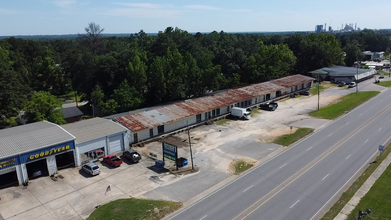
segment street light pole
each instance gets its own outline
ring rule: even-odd
[[[192,153],[191,141],[190,134],[190,130],[188,124],[188,120],[187,123],[188,136],[190,149],[190,153],[192,166],[192,170],[194,170],[193,158]]]

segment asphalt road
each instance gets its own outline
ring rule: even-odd
[[[359,175],[360,170],[373,161],[378,152],[378,147],[386,142],[391,135],[391,90],[387,89],[374,98],[336,120],[326,127],[308,137],[281,154],[245,174],[239,178],[171,217],[172,220],[194,219],[199,220],[209,220],[276,219],[319,219],[333,203],[337,195],[343,192],[348,182]]]

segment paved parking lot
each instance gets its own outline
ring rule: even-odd
[[[130,196],[135,196],[159,186],[159,184],[150,180],[150,177],[158,174],[152,170],[147,168],[154,165],[154,161],[145,157],[139,164],[127,164],[125,161],[119,168],[112,168],[103,164],[99,163],[101,170],[101,175],[90,177],[78,168],[72,168],[58,171],[63,178],[57,177],[57,182],[48,177],[42,177],[37,179],[31,180],[27,187],[13,187],[0,190],[0,212],[3,218],[8,220],[41,219],[62,219],[66,220],[73,219],[86,219],[96,206],[120,198],[127,198]],[[105,195],[106,188],[111,184],[111,190]]]
[[[77,168],[60,170],[59,174],[64,177],[54,181],[48,177],[42,177],[31,181],[27,187],[12,187],[0,190],[0,212],[2,217],[7,220],[41,219],[45,220],[60,219],[86,219],[97,206],[119,198],[125,198],[132,197],[180,201],[186,204],[190,203],[236,177],[227,170],[228,165],[235,159],[242,158],[249,158],[256,160],[259,164],[287,149],[275,144],[268,143],[273,137],[290,132],[290,126],[320,128],[325,126],[330,121],[326,120],[311,119],[307,113],[317,108],[317,96],[308,96],[279,102],[279,108],[274,112],[266,112],[262,111],[249,121],[232,121],[224,125],[205,125],[191,130],[194,164],[201,168],[198,173],[182,176],[171,175],[166,172],[156,172],[153,160],[143,155],[143,159],[137,164],[129,164],[125,162],[118,168],[114,168],[98,163],[101,168],[101,174],[91,178]],[[321,107],[331,103],[342,96],[355,91],[355,88],[351,89],[334,87],[323,92],[320,99]],[[155,152],[161,159],[161,143],[156,142],[147,145],[138,151]],[[359,90],[375,90],[380,91],[385,88],[374,84],[371,79],[359,84]],[[179,149],[179,155],[190,159],[187,147]],[[176,135],[178,140],[184,142],[187,138],[186,132]],[[111,190],[105,195],[106,187],[111,184]],[[387,76],[385,80],[390,80]]]

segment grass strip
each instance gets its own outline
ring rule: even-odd
[[[235,164],[235,170],[234,174],[237,175],[238,175],[243,172],[249,169],[254,165],[243,160],[241,160],[239,161]]]
[[[349,220],[357,219],[358,214],[358,210],[364,211],[368,208],[372,209],[372,213],[368,216],[368,219],[391,219],[391,209],[388,207],[391,207],[391,200],[389,199],[391,196],[391,185],[389,184],[391,180],[391,169],[389,166],[382,175],[370,190],[360,201],[356,207],[347,218]],[[343,208],[360,188],[386,157],[387,157],[391,150],[390,149],[391,144],[385,148],[385,150],[380,158],[379,155],[376,159],[376,163],[371,163],[368,167],[358,179],[343,193],[339,199],[321,219],[322,220],[331,220],[335,218]],[[386,181],[380,180],[382,177],[386,179]]]
[[[376,84],[379,85],[386,87],[391,87],[391,81],[383,81],[379,83]]]
[[[314,86],[309,90],[312,96],[313,95],[317,95],[318,93],[318,87],[315,83]],[[323,85],[319,85],[319,92],[323,91],[324,89],[325,91],[325,87]]]
[[[216,125],[223,125],[232,120],[225,118],[224,119],[218,120],[213,123]]]
[[[346,112],[351,110],[375,96],[380,92],[377,91],[370,91],[366,92],[352,93],[341,98],[338,103],[334,104],[324,107],[319,110],[311,112],[309,115],[313,117],[327,119],[334,119],[340,116]]]
[[[278,137],[272,142],[274,143],[285,146],[288,146],[294,143],[302,138],[306,136],[314,131],[314,129],[310,128],[298,128],[294,133],[290,134],[283,135],[279,137]]]
[[[89,217],[88,220],[108,220],[106,219],[115,220],[156,220],[161,219],[165,216],[175,211],[181,207],[182,203],[166,201],[156,200],[150,200],[142,199],[131,198],[127,199],[119,199],[98,207]]]

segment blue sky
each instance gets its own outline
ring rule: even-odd
[[[381,29],[390,28],[387,8],[391,10],[391,1],[381,1],[378,5],[366,0],[329,0],[325,1],[315,0],[228,0],[222,1],[208,0],[188,1],[170,0],[129,1],[123,0],[110,1],[96,0],[0,0],[0,36],[21,35],[47,35],[83,33],[89,22],[94,22],[105,29],[104,33],[136,33],[142,29],[148,33],[154,33],[165,30],[168,26],[176,27],[189,32],[200,32],[223,31],[227,32],[274,31],[313,31],[316,24],[322,24],[326,23],[336,29],[340,29],[342,24],[349,23],[356,23],[359,28]]]

